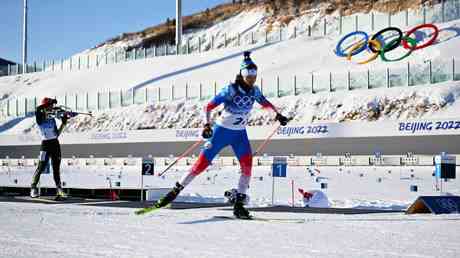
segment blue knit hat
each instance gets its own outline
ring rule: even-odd
[[[253,69],[257,70],[257,66],[256,65],[252,60],[250,57],[251,52],[247,51],[243,52],[244,58],[240,66],[240,72],[245,69]]]

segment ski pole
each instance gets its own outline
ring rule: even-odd
[[[253,154],[253,158],[254,157],[262,151],[265,146],[270,140],[272,137],[277,131],[281,125],[282,124],[278,124],[278,126],[273,131],[264,141],[257,149]],[[294,118],[292,117],[287,120],[290,121]]]
[[[201,139],[195,143],[191,146],[182,154],[172,163],[164,170],[160,173],[159,172],[158,176],[162,176],[165,173],[180,160],[184,157],[186,156],[192,151],[205,140]]]
[[[254,157],[258,154],[259,154],[260,150],[261,152],[262,150],[269,141],[273,135],[277,132],[278,128],[282,125],[280,124],[279,123],[277,127],[276,125],[275,131],[274,129],[273,131],[264,141],[257,149],[253,154],[253,158]]]

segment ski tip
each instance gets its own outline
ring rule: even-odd
[[[143,210],[138,210],[134,212],[136,216],[137,215],[141,215],[145,213]]]
[[[135,211],[134,213],[137,215],[141,215],[151,212],[161,209],[161,207],[150,206],[150,207],[143,208]],[[168,206],[164,206],[167,208],[171,207],[171,204],[166,205]]]
[[[154,210],[156,208],[148,207],[146,208],[140,209],[135,211],[135,214],[138,215],[142,215],[149,212]]]

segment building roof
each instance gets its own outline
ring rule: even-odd
[[[9,64],[9,65],[13,65],[17,64],[13,62],[5,59],[0,58],[0,66],[5,66]]]

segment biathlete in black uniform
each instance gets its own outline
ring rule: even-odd
[[[67,196],[62,189],[60,175],[61,151],[58,138],[67,123],[68,117],[64,115],[61,118],[61,124],[58,130],[55,118],[53,115],[53,109],[57,103],[56,99],[49,98],[45,97],[42,101],[41,105],[36,108],[36,123],[38,124],[42,138],[42,140],[38,166],[32,179],[30,196],[33,198],[39,197],[39,193],[37,187],[41,175],[46,168],[50,158],[52,162],[53,175],[57,190],[56,193],[56,199],[66,199]]]

